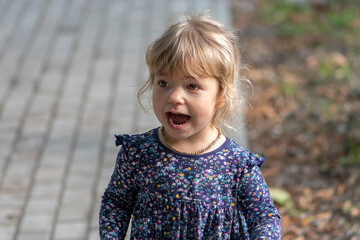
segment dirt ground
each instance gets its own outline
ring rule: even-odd
[[[244,60],[248,68],[244,74],[252,81],[253,87],[250,105],[246,110],[251,150],[264,156],[268,160],[261,169],[271,189],[279,189],[290,195],[289,199],[276,202],[282,217],[282,239],[360,239],[360,156],[360,116],[360,98],[358,72],[359,44],[352,38],[333,37],[332,29],[323,32],[308,34],[309,28],[292,28],[303,23],[310,23],[316,20],[321,22],[320,15],[328,16],[333,11],[345,12],[345,6],[335,5],[331,1],[312,1],[311,9],[302,12],[292,11],[288,19],[298,25],[288,25],[282,33],[278,30],[286,23],[269,25],[262,15],[270,12],[263,1],[232,0],[235,26],[241,30],[241,42]],[[345,26],[349,30],[356,29],[360,23],[360,14],[356,11],[351,21],[345,22],[346,16],[338,20],[334,17],[334,24],[350,24]],[[275,0],[279,7],[283,7],[286,14],[293,9]]]

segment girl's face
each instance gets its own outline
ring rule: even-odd
[[[153,105],[156,116],[164,128],[166,137],[173,142],[184,140],[191,140],[192,142],[201,141],[207,141],[209,137],[213,141],[214,129],[212,125],[212,121],[219,104],[218,103],[219,83],[215,78],[207,77],[203,77],[196,79],[186,75],[184,72],[180,71],[172,77],[166,72],[155,73],[153,89]]]

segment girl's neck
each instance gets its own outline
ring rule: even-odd
[[[221,146],[225,142],[226,138],[222,135],[221,130],[217,127],[213,127],[212,132],[208,134],[206,139],[202,140],[196,139],[198,140],[190,139],[180,139],[175,141],[167,136],[165,131],[163,127],[160,127],[158,133],[159,138],[162,143],[170,149],[176,152],[183,153],[181,154],[196,155],[206,153],[211,151]]]

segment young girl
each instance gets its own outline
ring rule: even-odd
[[[115,169],[110,182],[103,196],[100,213],[100,231],[101,239],[124,239],[131,217],[131,239],[280,239],[281,219],[270,197],[268,188],[259,169],[264,162],[263,158],[240,147],[232,140],[224,136],[221,131],[230,115],[234,112],[235,104],[239,99],[235,84],[238,79],[239,59],[236,36],[217,22],[205,16],[184,17],[147,48],[146,60],[150,73],[150,77],[140,92],[139,96],[151,90],[153,109],[162,126],[142,134],[116,136],[116,145],[122,145],[117,157]]]

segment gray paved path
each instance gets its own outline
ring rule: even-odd
[[[146,77],[144,54],[146,46],[161,33],[174,16],[198,9],[210,9],[219,20],[227,24],[231,21],[231,8],[226,0],[75,0],[0,0],[0,240],[85,239],[98,239],[98,211],[102,193],[109,180],[113,168],[117,150],[114,146],[113,134],[142,132],[158,125],[154,117],[144,114],[137,104],[136,95],[137,87]],[[245,142],[244,134],[239,134],[239,142]]]

